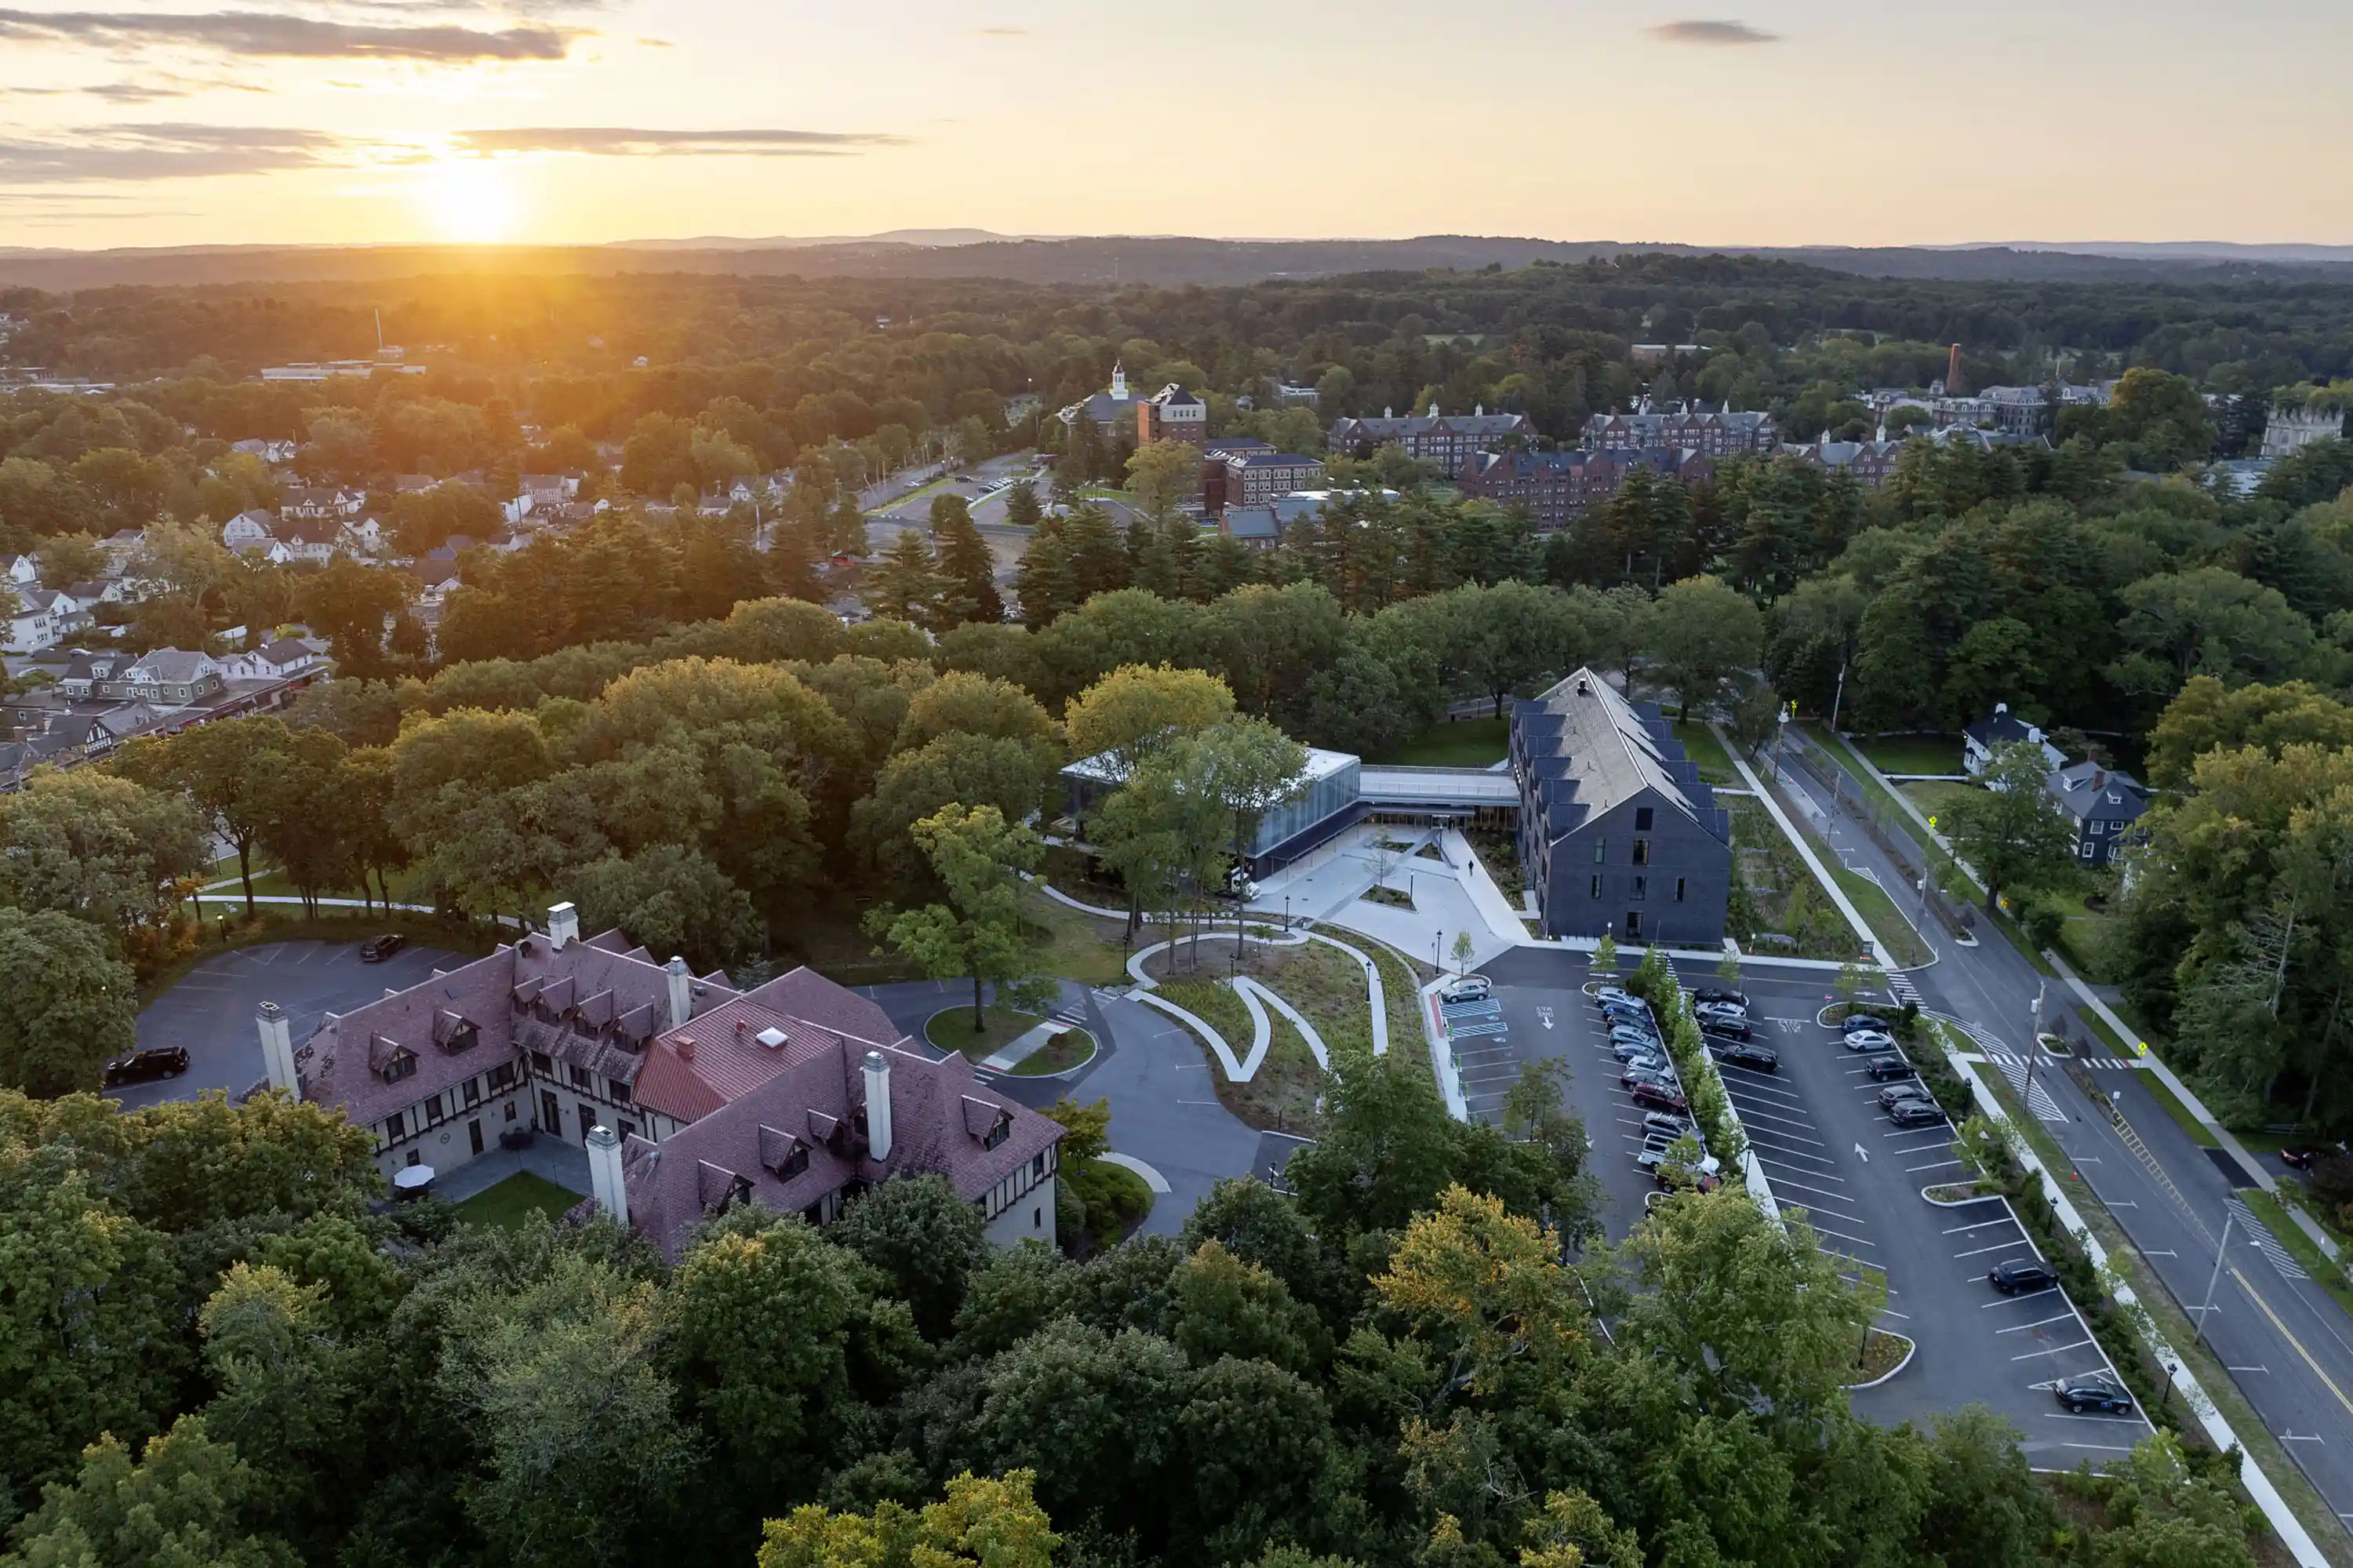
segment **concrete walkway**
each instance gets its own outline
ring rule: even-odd
[[[1251,1018],[1253,1029],[1252,1063],[1261,1061],[1266,1045],[1271,1043],[1271,1023],[1265,1011],[1269,1005],[1285,1017],[1297,1029],[1321,1068],[1330,1069],[1330,1053],[1316,1029],[1285,1000],[1250,976],[1238,976],[1229,983]]]

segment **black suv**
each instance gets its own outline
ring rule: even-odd
[[[184,1047],[171,1046],[141,1050],[131,1054],[108,1061],[102,1069],[102,1085],[109,1087],[176,1076],[187,1072],[190,1065],[189,1054]]]
[[[2052,1389],[2058,1401],[2072,1411],[2079,1413],[2089,1410],[2109,1413],[2126,1413],[2134,1409],[2133,1399],[2105,1372],[2095,1372],[2062,1380]]]
[[[1918,1099],[1905,1099],[1888,1107],[1887,1113],[1891,1121],[1900,1128],[1913,1128],[1942,1123],[1946,1120],[1944,1112],[1933,1100]]]
[[[1746,995],[1738,991],[1715,987],[1703,987],[1693,991],[1690,995],[1694,1003],[1714,1003],[1733,1005],[1746,1010],[1750,1004]]]
[[[361,948],[359,955],[362,963],[382,963],[405,947],[406,939],[401,933],[385,933],[367,940]]]
[[[1741,1040],[1710,1044],[1719,1062],[1768,1073],[1778,1072],[1778,1055],[1768,1048]]]
[[[1996,1289],[2006,1296],[2056,1287],[2058,1281],[2054,1271],[2040,1261],[2029,1259],[2000,1263],[1989,1270],[1987,1277]]]
[[[1909,1061],[1899,1055],[1875,1057],[1865,1068],[1866,1075],[1872,1080],[1877,1082],[1915,1078],[1917,1072]]]
[[[1703,1034],[1729,1040],[1747,1041],[1753,1038],[1754,1031],[1748,1022],[1725,1016],[1704,1016],[1699,1017],[1698,1023]]]

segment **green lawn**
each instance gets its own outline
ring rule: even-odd
[[[455,1206],[458,1216],[468,1223],[510,1229],[520,1228],[532,1213],[544,1214],[552,1222],[580,1202],[580,1195],[526,1171],[505,1179]]]
[[[1508,748],[1509,719],[1484,718],[1440,723],[1378,757],[1367,757],[1366,762],[1377,765],[1440,767],[1484,767],[1504,758]]]
[[[1673,736],[1683,745],[1687,758],[1698,766],[1702,779],[1709,784],[1732,786],[1739,783],[1738,774],[1733,759],[1707,726],[1698,721],[1679,721],[1672,724]]]
[[[982,1028],[976,1033],[973,1027],[973,1011],[968,1003],[945,1009],[928,1019],[924,1031],[926,1041],[941,1049],[957,1051],[974,1062],[981,1061],[1045,1021],[1040,1015],[994,1004],[982,1011]]]
[[[1917,734],[1853,738],[1852,746],[1885,774],[1957,774],[1963,771],[1961,739],[1957,736]]]
[[[2145,1073],[2141,1080],[2147,1090],[2172,1119],[2200,1147],[2219,1147],[2219,1140],[2207,1127],[2197,1119],[2160,1077],[2153,1073]]]
[[[1904,783],[1897,788],[1925,814],[1936,817],[1955,800],[1974,793],[1977,786],[1955,782],[1932,781]]]
[[[1095,1050],[1095,1041],[1089,1031],[1073,1028],[1050,1037],[1045,1044],[1015,1065],[1010,1070],[1013,1075],[1048,1075],[1073,1068],[1091,1059]]]

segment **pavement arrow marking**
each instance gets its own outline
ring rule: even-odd
[[[1866,1165],[1869,1160],[1868,1152],[1862,1145],[1858,1142],[1854,1147],[1854,1152]]]

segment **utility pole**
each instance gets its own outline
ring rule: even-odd
[[[2045,980],[2039,982],[2031,1022],[2024,1096],[2026,1112],[2030,1118],[2034,1115],[2031,1104],[2034,1069],[2042,1051],[2040,1040],[2047,985]]]
[[[1842,660],[1834,694],[1833,708],[1830,719],[1830,731],[1834,736],[1838,731],[1838,718],[1842,701],[1843,682],[1846,672],[1846,662]]]
[[[2228,1241],[2236,1218],[2236,1210],[2234,1206],[2226,1214],[2226,1225],[2217,1250],[2217,1255],[2204,1299],[2198,1312],[2197,1336],[2202,1340],[2216,1287],[2225,1259]]]

